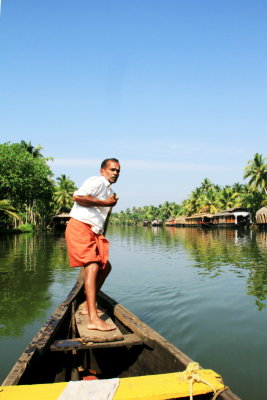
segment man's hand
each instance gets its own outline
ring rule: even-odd
[[[117,204],[118,199],[115,193],[113,194],[108,197],[107,198],[105,201],[107,206],[113,207],[114,206]]]

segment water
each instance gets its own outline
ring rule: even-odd
[[[108,234],[111,244],[110,260],[113,266],[112,272],[104,286],[104,291],[121,303],[205,368],[212,368],[222,375],[229,386],[244,400],[257,400],[266,398],[267,384],[266,376],[267,356],[266,335],[267,329],[267,232],[225,230],[203,230],[195,228],[161,228],[109,227]],[[0,309],[0,331],[1,363],[0,380],[2,381],[15,361],[33,336],[55,308],[66,296],[73,284],[78,271],[68,267],[65,243],[63,235],[43,234],[24,234],[9,236],[0,236],[0,286],[1,290]]]

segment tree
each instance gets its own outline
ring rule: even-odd
[[[214,188],[214,184],[207,178],[205,178],[203,182],[202,181],[200,189],[203,191],[207,191]]]
[[[218,198],[218,202],[220,209],[227,209],[235,207],[240,207],[242,203],[241,197],[239,192],[233,190],[233,187],[226,185],[227,186],[223,187],[219,194]]]
[[[256,153],[253,159],[248,161],[248,165],[245,167],[244,178],[244,179],[249,178],[250,178],[248,184],[252,188],[253,192],[258,190],[267,193],[267,169],[266,158],[264,158],[262,154]]]
[[[0,144],[0,199],[5,199],[9,200],[11,205],[15,207],[25,220],[25,222],[35,223],[39,224],[41,219],[43,219],[47,211],[48,205],[52,198],[54,184],[52,180],[52,171],[46,163],[46,159],[39,157],[35,157],[18,143],[9,143]]]
[[[20,144],[23,149],[24,149],[31,154],[35,158],[41,158],[47,161],[49,160],[53,160],[53,157],[43,157],[43,156],[40,151],[41,150],[44,148],[40,145],[37,145],[35,148],[31,143],[31,141],[27,143],[26,141],[22,140],[21,140]]]
[[[16,209],[10,204],[9,200],[0,200],[0,215],[3,214],[7,216],[11,217],[15,219],[19,219],[18,215],[15,213]]]
[[[62,211],[66,211],[66,212],[70,211],[71,208],[73,203],[72,197],[75,190],[77,189],[73,181],[68,178],[65,174],[60,175],[62,176],[56,178],[57,182],[58,182],[54,192],[53,199],[56,204],[58,212]]]

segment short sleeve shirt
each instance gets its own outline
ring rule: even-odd
[[[106,218],[110,207],[93,206],[87,207],[81,206],[75,201],[70,214],[71,217],[84,223],[91,225],[93,231],[98,234],[103,232],[104,224]],[[79,196],[84,196],[89,195],[96,198],[101,200],[105,200],[108,196],[114,193],[110,186],[110,182],[103,176],[93,176],[95,177],[88,178],[77,191],[73,194]]]

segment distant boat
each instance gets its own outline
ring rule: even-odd
[[[222,211],[213,215],[212,218],[212,226],[215,227],[247,227],[251,225],[252,221],[251,218],[251,214],[250,212],[247,208],[237,207],[236,208],[232,208],[227,210]]]
[[[154,219],[151,223],[152,226],[162,226],[163,224],[162,220],[158,219]]]
[[[179,217],[175,218],[170,218],[166,221],[165,226],[188,227],[198,227],[229,228],[236,228],[247,227],[251,225],[252,221],[251,214],[249,209],[240,207],[224,210],[215,214],[205,213],[200,213],[194,214],[188,217],[184,216]]]
[[[143,222],[143,226],[150,226],[151,222],[148,220],[144,220]]]
[[[192,367],[192,360],[186,355],[121,305],[100,291],[97,301],[101,318],[114,325],[117,329],[107,332],[86,329],[87,317],[81,312],[85,299],[82,273],[80,273],[76,283],[69,295],[55,311],[47,322],[36,335],[22,354],[2,384],[2,391],[5,399],[38,398],[38,392],[43,395],[39,398],[56,399],[55,392],[63,389],[66,385],[61,383],[71,381],[120,378],[120,387],[113,400],[134,399],[132,391],[138,391],[138,400],[179,398],[189,399],[190,383],[183,378],[185,368]],[[212,371],[203,369],[198,366],[198,374],[214,385],[218,391],[215,399],[222,400],[241,400],[224,385],[219,375]],[[209,385],[194,382],[193,389],[194,396],[201,393],[201,399],[209,400],[213,398],[213,391]],[[178,396],[179,390],[182,395]]]
[[[64,231],[70,218],[70,217],[69,213],[63,212],[54,216],[49,224],[49,228],[53,229],[57,231]]]
[[[267,228],[267,207],[263,207],[257,211],[256,214],[256,225],[261,228]]]

